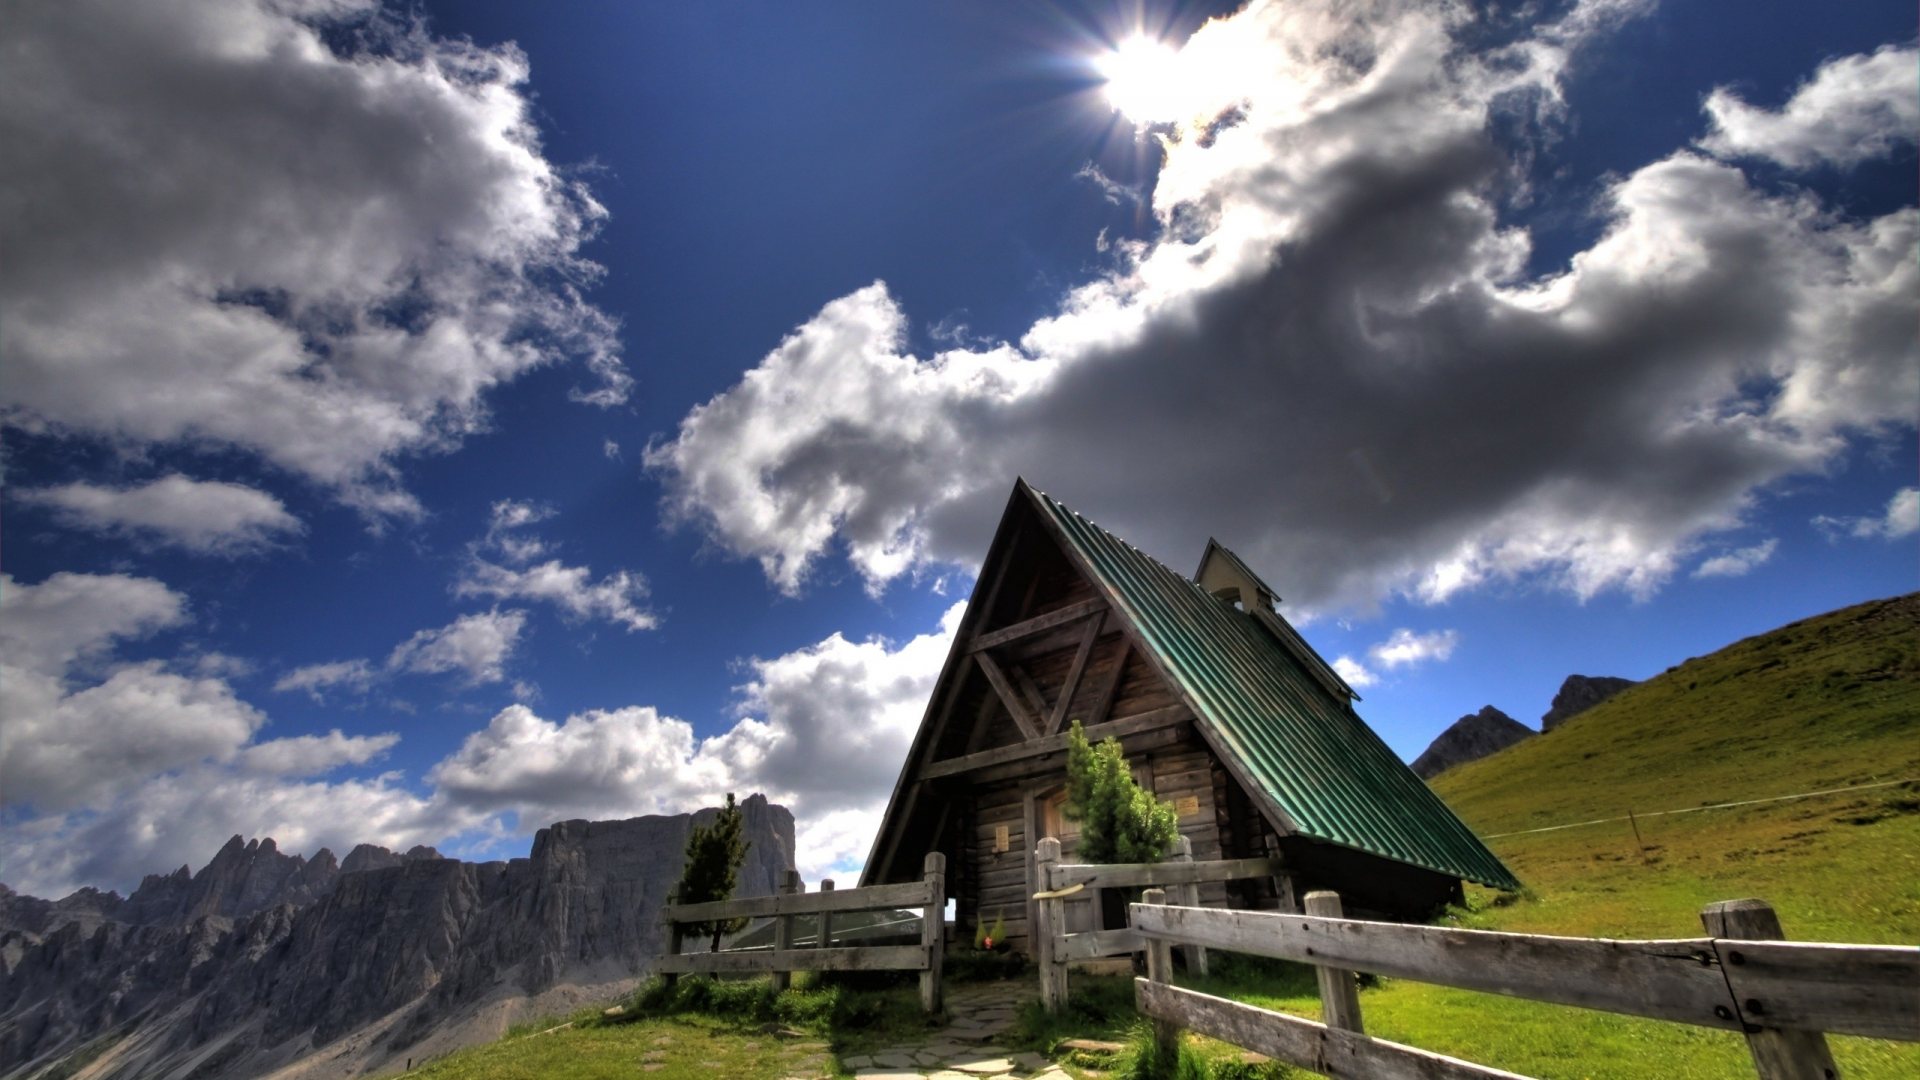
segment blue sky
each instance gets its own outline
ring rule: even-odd
[[[1283,611],[1361,687],[1361,713],[1409,759],[1454,718],[1490,703],[1534,724],[1567,673],[1646,676],[1750,633],[1917,584],[1916,27],[1908,5],[1543,4],[977,5],[254,4],[57,5],[7,21],[0,119],[20,150],[0,162],[0,417],[5,423],[0,881],[44,895],[203,861],[232,833],[276,836],[284,850],[426,842],[469,857],[514,855],[549,820],[689,810],[729,790],[766,790],[799,814],[803,872],[857,868],[1005,495],[1019,474],[1182,571],[1213,535],[1237,550],[1284,594]],[[1159,68],[1109,84],[1114,49],[1140,34],[1166,42]]]

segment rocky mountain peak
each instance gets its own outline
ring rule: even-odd
[[[1636,684],[1634,680],[1604,676],[1587,676],[1575,674],[1567,677],[1556,694],[1549,710],[1541,717],[1541,731],[1550,731],[1567,720]]]
[[[1490,704],[1477,712],[1463,716],[1446,729],[1412,764],[1413,771],[1424,779],[1431,779],[1447,769],[1490,755],[1532,736],[1537,733]]]

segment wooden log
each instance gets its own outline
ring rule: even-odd
[[[776,975],[797,970],[838,971],[925,970],[929,961],[925,945],[904,945],[773,950],[732,950],[715,953],[695,953],[661,958],[655,969],[664,972],[772,972]]]
[[[1083,960],[1134,953],[1145,947],[1145,939],[1130,928],[1087,931],[1065,935],[1061,938],[1064,948],[1064,953],[1068,961]]]
[[[1185,946],[1189,971],[1193,974],[1205,977],[1209,972],[1209,959],[1206,947],[1195,945]],[[1185,865],[1193,865],[1192,841],[1189,837],[1181,836],[1176,839],[1172,858],[1174,862]],[[1175,886],[1172,896],[1187,906],[1199,906],[1199,886],[1193,882],[1180,886]]]
[[[1759,940],[1719,940],[1715,947],[1741,1012],[1748,1022],[1785,1029],[1813,1030],[1907,1041],[1920,1041],[1920,948]]]
[[[1124,636],[1111,670],[1089,710],[1085,724],[1091,738],[1091,728],[1105,722],[1116,700],[1119,688],[1123,681],[1132,650],[1131,636]]]
[[[1062,752],[1067,748],[1067,733],[1060,733],[1025,742],[999,747],[934,762],[922,769],[921,778],[930,780],[1032,757]],[[1085,733],[1090,742],[1112,736],[1120,738],[1187,722],[1192,715],[1185,707],[1176,705],[1086,727]]]
[[[1048,717],[1045,727],[1045,734],[1051,735],[1060,731],[1085,672],[1096,642],[1101,632],[1105,619],[1104,615],[1096,615],[1088,618],[1085,628],[1052,712]]]
[[[1089,889],[1146,886],[1170,886],[1268,876],[1276,872],[1278,860],[1264,857],[1246,859],[1124,864],[1061,864],[1053,870],[1061,888],[1076,884],[1086,884]],[[1180,842],[1191,843],[1184,835]]]
[[[976,653],[1081,619],[1106,609],[1106,603],[1099,599],[1088,599],[1041,614],[1004,628],[976,635],[967,645],[968,652]]]
[[[875,910],[922,906],[927,902],[924,881],[909,882],[814,894],[799,893],[671,906],[665,910],[670,921],[693,922],[743,917],[755,918],[768,916]]]
[[[818,928],[816,938],[816,947],[821,948],[831,947],[833,917],[831,910],[824,910],[818,914]],[[824,879],[820,884],[819,895],[829,895],[835,891],[835,882],[831,879]]]
[[[1135,979],[1137,1009],[1145,1016],[1170,1020],[1184,1028],[1243,1047],[1285,1063],[1344,1080],[1525,1080],[1521,1075],[1334,1028],[1296,1017],[1145,979]]]
[[[793,952],[793,915],[782,914],[775,917],[773,949],[774,954],[789,953]],[[789,869],[783,872],[779,888],[780,894],[795,895],[804,891],[804,884],[797,870]],[[774,969],[771,976],[772,988],[776,994],[788,989],[791,983],[791,969]]]
[[[1172,982],[1173,969],[1170,943],[1163,939],[1154,939],[1145,941],[1147,979],[1155,984],[1166,985]],[[1163,1062],[1173,1063],[1177,1056],[1182,1025],[1171,1017],[1153,1017],[1154,1037],[1159,1058]],[[1142,905],[1164,905],[1166,901],[1165,889],[1151,888],[1143,891]]]
[[[1358,1034],[1364,1031],[1357,991],[1356,974],[1352,971],[1319,964],[1316,969],[1325,1025]],[[1308,915],[1340,920],[1344,913],[1338,893],[1327,890],[1315,890],[1306,895],[1305,904]]]
[[[1067,991],[1065,958],[1059,955],[1059,936],[1065,928],[1064,912],[1059,899],[1039,901],[1033,937],[1034,953],[1038,970],[1043,1008],[1050,1013],[1059,1013],[1066,1005]],[[1058,838],[1048,837],[1040,840],[1035,853],[1036,874],[1034,878],[1043,892],[1051,889],[1051,870],[1059,862],[1060,844]]]
[[[939,1012],[942,1005],[942,974],[945,942],[944,929],[946,856],[938,851],[928,852],[923,861],[923,879],[927,886],[929,902],[923,910],[921,943],[929,959],[919,978],[920,1000],[924,1011],[931,1015]]]
[[[1837,1078],[1840,1074],[1821,1031],[1787,1030],[1771,1025],[1778,998],[1771,1002],[1755,997],[1745,997],[1735,978],[1744,983],[1751,947],[1741,948],[1749,942],[1785,939],[1784,931],[1772,907],[1761,899],[1743,899],[1710,904],[1700,913],[1703,926],[1716,940],[1712,943],[1733,1000],[1731,1007],[1742,1021],[1749,1050],[1760,1080],[1784,1080],[1806,1078]]]
[[[668,920],[668,930],[669,942],[667,956],[677,956],[683,946],[684,929],[681,924]],[[666,986],[670,989],[676,985],[678,977],[676,973],[667,973],[664,977]],[[667,909],[671,909],[678,897],[677,890],[669,893],[667,900]]]
[[[1027,706],[1015,690],[1001,666],[987,652],[976,652],[975,658],[1004,707],[1028,742],[1039,739],[1040,735],[1036,720],[1029,715]]]
[[[1008,779],[1041,777],[1056,780],[1064,769],[1065,751],[1064,746],[1059,750],[1040,755],[1028,755],[1004,764],[983,768],[969,774],[968,782],[985,783]],[[1124,751],[1129,757],[1149,753],[1158,748],[1184,743],[1190,739],[1191,725],[1183,719],[1171,724],[1141,733],[1121,736]]]
[[[1240,952],[1537,1000],[1731,1030],[1742,1030],[1740,1020],[1727,1010],[1728,991],[1708,939],[1621,941],[1490,932],[1271,913],[1180,907],[1135,910],[1134,926],[1140,933]]]

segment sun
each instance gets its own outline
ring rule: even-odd
[[[1140,125],[1178,120],[1187,110],[1190,86],[1181,69],[1180,53],[1166,43],[1144,35],[1137,34],[1120,42],[1113,50],[1093,61],[1095,69],[1105,81],[1105,94],[1111,106]]]

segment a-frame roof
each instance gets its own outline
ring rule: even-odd
[[[1500,888],[1518,888],[1516,878],[1354,712],[1348,700],[1325,685],[1300,652],[1325,665],[1302,639],[1288,640],[1250,612],[1242,611],[1020,480],[1007,510],[1009,519],[1025,506],[1123,622],[1130,637],[1195,716],[1197,730],[1277,829]],[[876,874],[889,829],[895,829],[929,734],[924,720],[879,831],[867,873]],[[928,722],[965,656],[966,639],[980,615],[971,606],[928,710]],[[983,568],[982,580],[1008,553],[1001,549],[1010,532],[1004,520]]]

